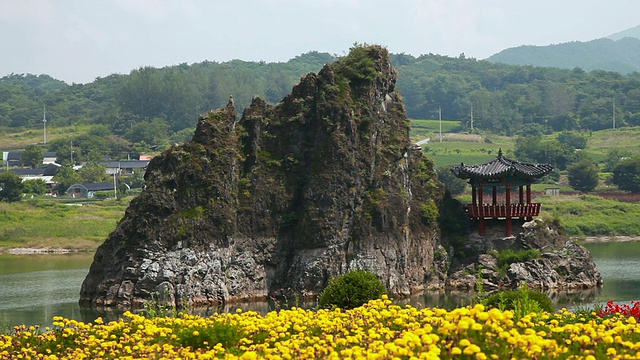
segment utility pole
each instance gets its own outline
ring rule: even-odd
[[[70,145],[70,154],[71,164],[73,167],[73,144],[71,140]]]
[[[442,142],[442,125],[441,121],[442,121],[441,111],[441,107],[439,105],[439,141]]]
[[[43,119],[44,135],[44,142],[45,146],[47,144],[46,131],[46,121],[47,123],[46,116],[46,105],[44,105],[43,108]]]
[[[471,102],[470,118],[470,125],[471,131],[472,133],[474,129],[473,124],[473,105]]]
[[[617,128],[616,127],[615,118],[615,96],[613,99],[613,129]]]

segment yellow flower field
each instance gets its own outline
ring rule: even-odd
[[[205,318],[184,314],[178,317],[150,318],[126,312],[123,319],[104,324],[100,319],[91,324],[55,317],[53,328],[16,327],[13,335],[0,335],[0,359],[132,359],[141,358],[164,359],[445,359],[640,359],[640,328],[633,317],[614,316],[606,318],[579,315],[563,310],[556,313],[529,314],[515,321],[513,311],[488,310],[482,305],[448,310],[395,305],[387,297],[352,310],[307,310],[296,308],[261,315],[255,312],[224,313]]]

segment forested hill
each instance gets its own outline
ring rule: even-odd
[[[225,106],[231,94],[239,110],[247,106],[256,94],[272,103],[279,102],[306,73],[319,71],[325,63],[335,61],[335,57],[327,53],[309,52],[283,63],[248,62],[237,60],[222,63],[204,62],[190,65],[184,64],[161,68],[145,67],[133,70],[129,75],[115,74],[90,83],[69,85],[45,75],[10,75],[0,78],[0,133],[9,133],[21,129],[42,129],[42,111],[46,104],[47,127],[88,124],[95,127],[91,137],[84,139],[59,139],[48,144],[47,150],[52,151],[78,144],[101,151],[97,144],[108,139],[115,148],[107,151],[112,154],[132,147],[144,152],[190,138],[198,115]],[[640,126],[640,73],[623,74],[596,70],[589,73],[578,68],[569,70],[499,64],[463,57],[455,58],[430,54],[417,57],[404,54],[391,55],[392,63],[399,73],[397,87],[402,94],[408,118],[438,118],[438,107],[442,110],[443,119],[460,120],[463,129],[468,130],[471,110],[473,105],[474,130],[510,135],[567,130],[597,130],[611,127],[614,98],[617,126]],[[83,158],[81,153],[75,160]]]
[[[607,38],[614,40],[618,40],[627,37],[631,37],[640,39],[640,25],[633,28],[632,28],[607,36]]]
[[[578,67],[588,71],[596,69],[619,72],[625,74],[640,70],[640,39],[633,37],[626,37],[614,40],[607,38],[598,39],[586,42],[572,42],[543,46],[535,46],[527,45],[506,49],[486,59],[491,62],[520,65],[529,65],[570,69]]]

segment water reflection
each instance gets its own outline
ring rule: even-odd
[[[607,243],[589,243],[584,245],[591,253],[598,269],[603,276],[604,284],[602,291],[599,295],[597,301],[600,303],[605,303],[610,300],[621,302],[627,302],[631,300],[638,300],[640,297],[640,242],[611,242]]]
[[[122,311],[117,311],[102,309],[82,309],[78,306],[79,290],[93,258],[93,254],[50,255],[0,255],[0,328],[22,324],[40,324],[44,326],[51,325],[53,317],[58,315],[87,322],[91,322],[100,316],[107,320],[114,320],[122,316]],[[591,252],[604,280],[604,288],[569,292],[554,291],[549,293],[556,308],[569,308],[596,303],[605,303],[609,300],[620,302],[640,299],[640,241],[629,243],[598,243],[585,245]],[[399,300],[398,303],[409,304],[418,308],[429,307],[438,307],[448,309],[471,304],[474,294],[467,292],[430,292]],[[199,315],[208,316],[218,312],[233,312],[237,309],[265,314],[270,311],[289,308],[295,306],[313,309],[317,305],[312,302],[296,303],[275,303],[271,301],[250,302],[227,304],[221,307],[196,309],[189,311]]]
[[[80,286],[87,272],[94,255],[90,254],[22,255],[13,255],[1,254],[0,259],[0,327],[9,327],[24,323],[28,325],[39,324],[46,326],[51,324],[53,316],[59,315],[75,319],[81,319],[82,315],[77,304]]]

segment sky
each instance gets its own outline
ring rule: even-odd
[[[192,64],[207,60],[221,62],[237,59],[249,61],[283,62],[309,51],[326,52],[340,56],[346,54],[355,42],[384,45],[392,53],[404,53],[416,56],[429,53],[452,56],[464,55],[478,59],[484,59],[504,49],[524,45],[545,45],[597,39],[640,25],[640,1],[636,0],[0,0],[0,77],[13,73],[46,74],[69,83],[87,83],[114,73],[129,74],[131,70],[146,66],[162,67],[185,63]]]

